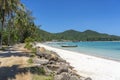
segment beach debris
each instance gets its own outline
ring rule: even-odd
[[[58,75],[55,75],[54,78],[54,80],[81,80],[78,76],[69,74],[70,73],[64,72]]]
[[[63,72],[68,72],[68,65],[64,64],[66,65],[61,65],[59,69],[57,70],[57,74],[59,74]]]
[[[47,75],[48,76],[52,74],[50,73],[54,72],[47,67],[45,66],[44,65],[45,75]]]
[[[48,64],[49,60],[45,59],[35,59],[32,61],[36,64],[40,64],[43,65]]]
[[[81,80],[78,76],[74,75],[72,75],[69,80]]]
[[[49,58],[49,60],[57,61],[58,59],[58,57],[56,55],[52,54],[51,54]]]
[[[45,52],[47,50],[43,47],[41,47],[39,48],[40,52]]]
[[[84,80],[93,80],[89,77]]]

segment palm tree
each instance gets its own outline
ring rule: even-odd
[[[20,11],[19,9],[18,13],[15,18],[16,19],[15,22],[16,27],[15,28],[19,35],[18,34],[19,38],[19,42],[25,42],[23,41],[35,31],[31,31],[35,29],[31,29],[32,27],[33,25],[34,27],[33,23],[34,25],[33,19],[34,21],[34,17],[31,16],[32,14],[29,10],[25,11]]]
[[[20,0],[0,0],[0,18],[2,26],[1,27],[1,31],[0,35],[1,35],[0,43],[0,47],[2,47],[2,34],[5,23],[6,20],[10,18],[11,18],[11,16],[15,15],[15,14],[17,11],[17,9],[21,9],[22,3],[21,5]]]

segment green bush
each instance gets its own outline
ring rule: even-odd
[[[28,41],[25,46],[25,48],[30,49],[28,50],[32,49],[32,43],[31,45]]]
[[[32,48],[32,52],[35,53],[36,53],[36,48]]]
[[[30,37],[29,37],[25,39],[25,43],[29,43],[34,41],[34,39]]]
[[[40,74],[45,75],[45,71],[43,67],[31,67],[30,70],[30,72],[39,74],[40,76]]]
[[[33,79],[31,80],[54,80],[53,77],[49,76],[41,75],[33,75]]]
[[[3,47],[1,48],[0,49],[2,51],[6,50],[5,49],[5,47]]]
[[[31,57],[29,60],[28,58],[28,63],[31,63],[29,64],[33,63],[33,61]]]

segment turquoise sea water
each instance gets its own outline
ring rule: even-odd
[[[54,42],[50,43],[47,43],[47,45],[54,47],[61,48],[62,49],[71,50],[76,52],[80,52],[88,55],[92,55],[102,57],[109,59],[112,59],[120,61],[120,42]],[[69,48],[71,47],[64,48],[66,47],[60,47],[63,45],[76,45],[79,47],[75,47]]]

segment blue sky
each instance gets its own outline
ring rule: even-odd
[[[71,29],[74,29],[79,31],[83,31],[88,29],[93,30],[104,33],[112,34],[116,35],[120,35],[120,0],[22,0],[22,1],[26,6],[27,8],[33,12],[33,16],[37,19],[35,19],[35,23],[38,25],[42,25],[40,28],[53,33],[60,32]]]

